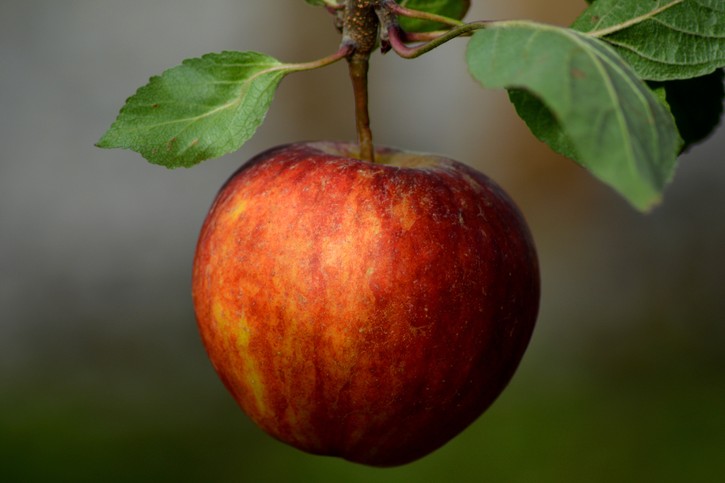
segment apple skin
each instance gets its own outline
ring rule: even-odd
[[[473,422],[505,388],[522,358],[534,328],[539,302],[539,269],[533,241],[522,215],[502,189],[481,173],[461,163],[436,156],[377,148],[378,165],[355,159],[353,144],[318,142],[279,146],[255,157],[230,177],[217,196],[202,227],[193,267],[193,300],[201,337],[216,372],[246,414],[271,436],[305,451],[375,466],[393,466],[411,462],[439,448]]]

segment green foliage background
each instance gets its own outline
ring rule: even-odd
[[[543,307],[533,342],[511,386],[482,418],[458,438],[428,458],[401,468],[379,470],[301,453],[266,437],[240,413],[211,369],[197,336],[189,294],[190,263],[199,226],[218,186],[245,159],[270,146],[300,139],[353,137],[352,104],[344,66],[285,79],[265,125],[240,152],[189,170],[166,171],[127,151],[103,151],[92,147],[126,97],[152,74],[192,56],[229,49],[264,51],[288,61],[306,61],[331,52],[338,39],[327,17],[301,0],[256,3],[184,0],[149,2],[6,0],[0,20],[0,146],[0,458],[0,481],[174,481],[517,482],[608,481],[708,482],[725,473],[725,295],[722,287],[725,190],[725,138],[721,129],[708,142],[692,149],[684,158],[661,206],[648,216],[639,215],[617,195],[534,140],[515,114],[504,92],[484,93],[469,77],[463,60],[465,44],[456,42],[423,59],[407,62],[389,56],[373,60],[373,125],[378,142],[451,155],[491,174],[515,197],[530,222],[542,257]],[[567,2],[474,2],[470,18],[519,17],[568,25],[583,7]],[[276,21],[281,34],[273,37],[266,25]],[[280,5],[290,9],[288,17],[276,19]]]

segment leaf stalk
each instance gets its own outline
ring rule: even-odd
[[[469,35],[474,31],[489,27],[494,22],[490,21],[478,21],[460,25],[456,27],[435,36],[424,43],[411,48],[407,44],[412,41],[421,40],[426,40],[425,36],[414,36],[404,31],[396,24],[387,25],[387,37],[393,50],[402,58],[411,59],[416,58],[457,37]]]
[[[335,53],[313,61],[301,63],[289,64],[284,64],[284,68],[292,72],[297,72],[317,69],[330,65],[347,57],[353,50],[352,45],[343,43]]]

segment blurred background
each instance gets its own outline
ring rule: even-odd
[[[608,188],[534,139],[515,115],[504,92],[482,90],[468,76],[464,62],[465,40],[457,40],[415,61],[375,55],[371,71],[372,120],[377,143],[446,154],[477,167],[501,183],[517,201],[531,225],[539,249],[543,288],[540,318],[530,348],[509,388],[486,414],[454,441],[425,459],[400,468],[380,470],[298,452],[271,439],[253,426],[236,406],[212,370],[198,337],[190,297],[190,268],[198,230],[217,189],[242,162],[265,148],[299,139],[354,139],[352,99],[344,63],[284,79],[265,123],[241,151],[184,171],[151,166],[134,152],[96,149],[93,145],[110,124],[127,97],[152,76],[189,58],[220,50],[258,50],[288,62],[314,60],[336,50],[339,37],[326,13],[299,0],[256,1],[128,0],[3,0],[0,6],[0,481],[279,481],[412,482],[713,481],[725,475],[725,254],[725,130],[685,154],[662,205],[647,216],[636,212]],[[567,26],[585,6],[584,0],[535,1],[475,2],[469,18],[525,18]]]

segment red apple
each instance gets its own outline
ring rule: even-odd
[[[532,334],[539,303],[539,271],[533,241],[521,214],[501,188],[478,171],[447,158],[378,148],[378,165],[354,158],[355,146],[341,143],[306,143],[277,147],[254,158],[235,173],[221,189],[203,225],[193,266],[193,299],[200,332],[210,358],[223,383],[250,418],[271,435],[302,450],[377,466],[389,466],[407,463],[434,451],[469,425],[494,401],[512,377]]]

